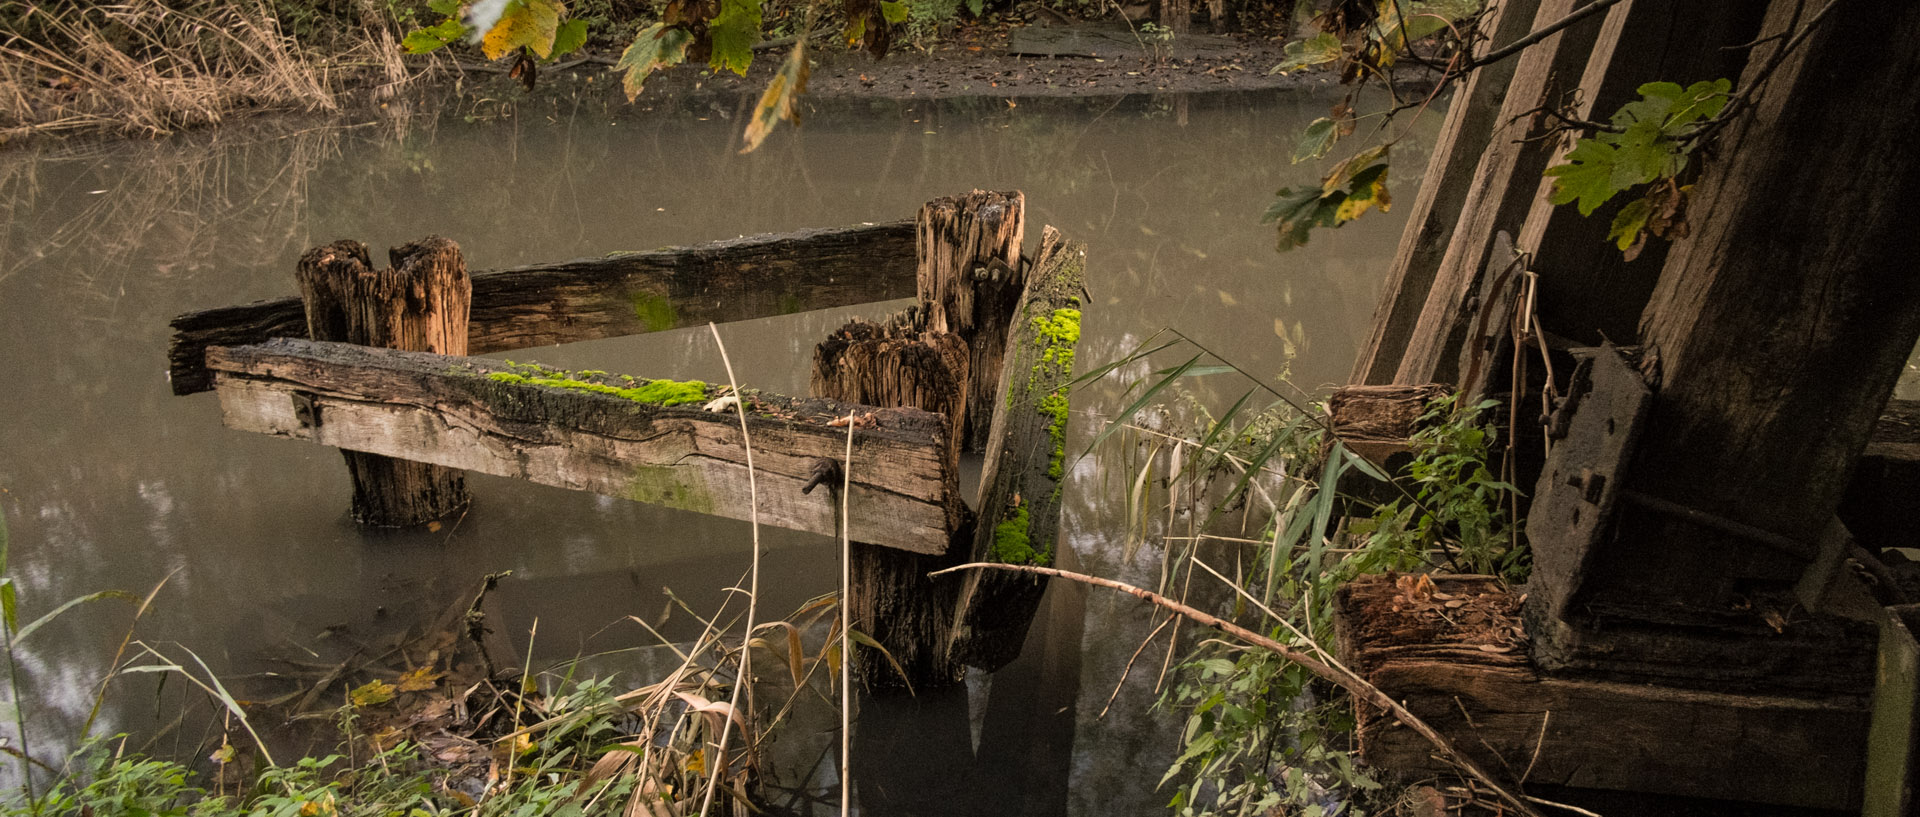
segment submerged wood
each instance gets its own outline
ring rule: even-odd
[[[972,561],[1052,565],[1058,544],[1062,493],[1067,465],[1065,445],[1069,408],[1065,385],[1070,382],[1081,323],[1086,259],[1086,245],[1067,242],[1053,227],[1046,227],[1008,336],[1004,365],[999,373],[981,485],[977,528],[972,545]],[[997,571],[970,571],[962,579],[950,649],[955,659],[992,672],[1018,657],[1046,586],[1039,576]]]
[[[279,338],[256,346],[209,349],[208,357],[228,427],[509,477],[737,519],[751,517],[744,444],[737,418],[729,412],[708,413],[697,403],[665,406],[588,390],[587,383],[616,390],[624,380],[583,373],[565,377],[582,386],[556,387],[529,383],[528,368],[490,359],[449,357]],[[837,502],[826,489],[802,493],[820,462],[841,459],[847,431],[831,423],[850,414],[857,415],[850,529],[854,539],[928,554],[944,552],[964,513],[947,450],[943,417],[911,409],[878,409],[833,401],[748,393],[748,421],[760,488],[759,521],[765,524],[837,537]]]
[[[463,356],[466,350],[471,289],[460,247],[446,238],[430,237],[390,250],[390,269],[374,269],[365,246],[356,241],[339,241],[307,251],[300,260],[296,272],[309,334],[316,339],[407,351]],[[460,471],[424,463],[343,449],[352,484],[351,515],[362,524],[397,527],[423,524],[465,508],[471,500]]]
[[[1001,370],[1009,322],[1025,286],[1025,274],[1020,255],[1024,232],[1024,195],[1017,191],[1003,193],[977,190],[964,196],[935,199],[922,207],[916,221],[918,261],[916,291],[926,315],[927,329],[955,334],[967,343],[971,362],[967,405],[981,408],[991,404]],[[983,449],[993,412],[977,408],[969,413],[962,448],[971,452]]]
[[[729,322],[908,297],[915,293],[914,227],[909,221],[754,236],[689,246],[474,273],[468,352],[479,354],[658,331],[708,322]],[[191,394],[212,388],[212,377],[202,361],[207,347],[255,344],[277,337],[308,337],[300,299],[284,298],[183,314],[175,318],[168,362],[174,394]]]
[[[1860,696],[1738,694],[1544,675],[1528,659],[1526,636],[1515,617],[1521,601],[1490,578],[1374,575],[1343,585],[1336,597],[1336,617],[1342,661],[1381,691],[1454,741],[1459,750],[1488,767],[1509,769],[1530,784],[1612,789],[1823,808],[1857,808],[1860,801],[1868,719],[1867,702]],[[1446,771],[1433,757],[1432,745],[1371,705],[1358,705],[1360,753],[1368,764],[1412,774]]]

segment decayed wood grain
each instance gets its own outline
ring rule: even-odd
[[[967,343],[970,357],[969,407],[986,407],[993,398],[1004,354],[1009,321],[1026,284],[1021,249],[1024,233],[1024,195],[1019,192],[974,191],[964,196],[938,198],[924,205],[917,216],[917,255],[916,292],[927,315],[928,329],[955,334]],[[962,448],[969,451],[983,450],[992,414],[983,408],[969,412]]]
[[[475,273],[468,352],[477,354],[643,333],[709,322],[729,322],[914,296],[915,286],[914,226],[903,222],[753,236],[698,245]],[[254,344],[276,337],[307,337],[299,298],[285,298],[184,314],[175,318],[168,362],[174,394],[189,394],[210,389],[213,381],[202,360],[207,347]]]
[[[390,268],[374,269],[365,245],[347,240],[311,249],[302,256],[296,271],[309,333],[315,339],[375,347],[450,355],[466,354],[471,287],[462,254],[454,242],[435,236],[390,249]],[[368,525],[400,527],[424,524],[464,508],[472,502],[460,470],[343,449],[352,484],[350,511],[355,520]]]
[[[1539,188],[1539,178],[1551,159],[1551,146],[1540,138],[1551,124],[1534,115],[1540,107],[1559,105],[1563,93],[1573,90],[1602,21],[1597,17],[1587,19],[1542,40],[1520,55],[1489,142],[1472,174],[1472,183],[1392,382],[1406,384],[1455,381],[1461,344],[1470,318],[1465,308],[1485,269],[1498,230],[1515,230],[1524,219]],[[1585,4],[1585,0],[1540,0],[1535,27],[1558,20]]]
[[[968,414],[970,359],[968,344],[954,333],[927,330],[924,311],[917,306],[878,323],[855,318],[817,345],[810,370],[810,395],[870,405],[914,407],[948,416],[954,458],[958,457]]]
[[[997,381],[978,506],[979,519],[972,547],[972,561],[1052,564],[1059,534],[1068,409],[1065,385],[1070,382],[1082,315],[1086,257],[1086,245],[1068,242],[1050,226],[1046,227],[1007,339],[1004,365]],[[971,571],[964,576],[957,604],[951,650],[955,659],[992,672],[1017,658],[1046,586],[1038,576],[996,571]]]
[[[1527,783],[1623,790],[1823,808],[1856,808],[1860,801],[1868,711],[1863,697],[1729,694],[1672,687],[1546,676],[1532,667],[1512,616],[1520,601],[1487,577],[1431,577],[1424,590],[1416,577],[1387,575],[1361,577],[1338,591],[1336,609],[1342,661],[1487,766],[1526,773]],[[1405,773],[1443,772],[1428,742],[1364,705],[1359,710],[1361,755],[1370,764]],[[1466,624],[1473,611],[1490,614]]]
[[[703,412],[698,405],[663,407],[577,389],[502,382],[488,375],[514,373],[504,361],[456,358],[282,338],[257,346],[209,349],[226,423],[234,428],[493,474],[739,519],[751,516],[743,439],[733,414]],[[801,493],[819,461],[841,459],[846,431],[829,423],[850,413],[861,417],[854,441],[857,468],[851,498],[851,536],[885,546],[927,553],[943,553],[965,510],[956,493],[942,417],[911,409],[878,409],[833,401],[748,394],[748,424],[760,486],[761,523],[835,536],[837,503],[826,490]]]
[[[1435,142],[1426,172],[1404,229],[1376,311],[1369,337],[1357,358],[1349,381],[1355,384],[1382,384],[1392,382],[1467,198],[1479,160],[1493,130],[1517,60],[1508,59],[1477,69],[1462,83],[1448,107],[1447,118]],[[1494,5],[1483,24],[1491,35],[1476,46],[1475,55],[1480,57],[1529,34],[1540,0],[1510,0]]]

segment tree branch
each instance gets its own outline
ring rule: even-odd
[[[1464,70],[1472,70],[1508,58],[1545,39],[1571,26],[1620,2],[1622,0],[1595,0],[1590,5],[1573,12],[1512,43],[1478,59],[1470,60],[1466,65]]]
[[[1372,684],[1346,668],[1333,665],[1272,639],[1151,591],[1113,580],[1051,568],[995,563],[970,563],[930,573],[931,577],[968,569],[999,569],[1054,577],[1118,590],[1272,652],[1341,687],[1357,697],[1383,710],[1433,744],[1441,758],[1491,789],[1518,813],[1530,817],[1543,817],[1526,799],[1513,793],[1490,773],[1457,750],[1449,740]]]

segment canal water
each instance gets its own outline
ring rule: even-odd
[[[499,631],[530,649],[535,663],[651,642],[625,615],[657,616],[670,589],[696,609],[713,610],[750,561],[748,525],[475,474],[473,510],[434,531],[362,531],[347,518],[348,484],[336,451],[223,429],[214,396],[172,397],[164,374],[169,319],[181,312],[294,294],[293,263],[305,248],[345,237],[381,248],[436,233],[457,240],[474,270],[697,242],[746,234],[909,218],[926,199],[980,188],[1024,190],[1030,243],[1048,223],[1090,246],[1081,369],[1121,356],[1163,327],[1180,330],[1249,371],[1318,391],[1343,380],[1361,342],[1441,114],[1431,111],[1395,149],[1393,195],[1404,207],[1317,235],[1306,249],[1280,254],[1260,216],[1280,186],[1316,183],[1326,163],[1289,164],[1297,134],[1336,99],[1329,90],[1183,98],[822,103],[800,130],[781,128],[759,152],[740,156],[741,103],[708,100],[661,110],[605,104],[591,92],[558,90],[531,103],[467,103],[444,115],[349,124],[277,122],[167,140],[0,154],[0,496],[24,621],[78,594],[114,588],[140,595],[167,579],[134,635],[241,681],[437,611],[488,572],[514,571],[489,600]],[[953,690],[861,703],[852,773],[861,810],[874,814],[1155,814],[1170,794],[1155,789],[1178,740],[1179,715],[1152,707],[1165,651],[1151,649],[1116,694],[1117,681],[1150,624],[1131,598],[1054,586],[1018,662]],[[48,758],[83,720],[132,617],[131,604],[105,601],[75,609],[19,645],[15,658],[37,753]],[[1072,464],[1061,566],[1151,585],[1162,557],[1154,540],[1129,552],[1126,495],[1139,454],[1117,445]],[[896,302],[721,326],[742,385],[801,394],[813,344],[851,315],[883,316]],[[512,353],[514,359],[659,377],[727,379],[707,328]],[[766,530],[762,609],[779,613],[837,586],[837,545],[816,537]],[[212,717],[175,725],[149,679],[119,679],[96,732],[164,735],[156,751],[196,752]],[[1130,398],[1118,376],[1076,393],[1068,447],[1077,453]],[[1194,404],[1224,406],[1250,387],[1227,374],[1189,380]],[[667,622],[668,638],[692,638],[698,623],[683,615]]]

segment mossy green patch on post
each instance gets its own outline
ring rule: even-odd
[[[579,378],[594,376],[605,376],[605,372],[587,372],[575,373],[548,369],[532,364],[508,363],[517,371],[489,373],[487,379],[501,383],[542,386],[605,394],[638,403],[657,405],[664,407],[706,401],[709,385],[702,381],[640,380],[620,375],[622,382],[635,385],[624,387]]]
[[[1050,564],[1051,546],[1044,546],[1044,550],[1036,549],[1030,539],[1030,517],[1028,509],[1023,505],[1016,507],[995,527],[993,545],[990,556],[993,563],[1045,565]]]
[[[644,292],[635,292],[630,297],[636,319],[640,322],[645,331],[654,332],[675,328],[679,322],[677,311],[671,301],[666,297]]]
[[[1033,319],[1037,343],[1043,351],[1029,381],[1029,393],[1043,375],[1050,376],[1054,382],[1064,383],[1071,378],[1074,355],[1080,335],[1081,311],[1071,308],[1055,309],[1049,316],[1038,316]],[[1048,432],[1053,446],[1047,475],[1057,483],[1064,477],[1064,444],[1070,404],[1062,387],[1047,394],[1037,401],[1035,409],[1049,418]]]
[[[644,503],[655,504],[698,513],[712,514],[714,510],[714,499],[703,487],[690,484],[681,479],[675,468],[669,466],[650,465],[634,467],[626,487],[625,498]]]
[[[778,315],[789,315],[809,311],[810,307],[804,299],[790,293],[783,293],[777,298],[776,309]]]

